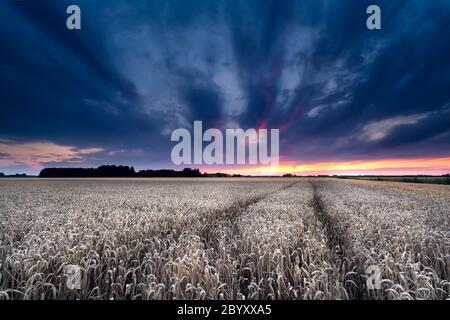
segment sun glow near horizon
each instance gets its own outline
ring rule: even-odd
[[[314,162],[294,163],[290,162],[282,163],[277,166],[233,166],[228,167],[222,166],[204,167],[200,170],[208,173],[219,172],[230,174],[234,174],[264,176],[270,175],[279,176],[287,174],[306,175],[440,175],[450,173],[450,157],[440,157],[437,158],[390,159],[370,160],[333,161],[323,162]]]

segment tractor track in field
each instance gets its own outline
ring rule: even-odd
[[[283,186],[272,192],[267,192],[251,198],[238,201],[235,202],[225,209],[215,210],[213,212],[209,213],[204,226],[200,232],[200,236],[205,246],[217,250],[219,245],[220,240],[215,230],[223,224],[231,224],[231,237],[235,237],[239,235],[239,229],[235,223],[238,217],[251,206],[279,192],[292,187],[298,183],[298,181]]]
[[[267,192],[249,199],[238,201],[225,209],[215,211],[211,214],[209,214],[205,224],[200,233],[201,239],[206,248],[212,249],[215,254],[219,253],[221,249],[221,241],[227,242],[240,237],[240,231],[237,223],[239,216],[243,214],[248,208],[271,196],[275,195],[279,192],[290,188],[300,182],[297,181],[283,186],[271,192]],[[250,283],[250,276],[245,268],[243,270],[238,266],[236,270],[239,280],[239,290],[245,297],[248,292],[248,286]],[[225,238],[216,231],[225,226],[229,231]],[[229,255],[238,260],[239,252],[235,249],[229,251]],[[222,247],[226,247],[226,245],[222,243]]]
[[[367,290],[364,277],[362,276],[365,270],[362,264],[357,259],[353,261],[355,265],[355,270],[356,274],[352,274],[347,279],[346,271],[343,267],[343,262],[349,261],[349,257],[354,256],[350,251],[346,233],[344,230],[340,229],[338,221],[328,213],[318,190],[320,187],[314,182],[310,181],[313,189],[313,194],[312,205],[314,209],[314,213],[317,218],[323,227],[326,238],[328,248],[332,253],[336,261],[336,265],[344,278],[344,286],[348,294],[349,299],[356,300],[364,299],[367,295]]]

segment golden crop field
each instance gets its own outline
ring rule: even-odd
[[[313,178],[206,179],[0,179],[0,299],[450,299],[450,294],[450,186]],[[79,287],[70,289],[68,266],[78,266],[80,272]],[[370,288],[367,280],[373,267],[378,268],[379,288]]]

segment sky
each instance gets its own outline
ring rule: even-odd
[[[199,0],[99,1],[33,0],[13,1],[0,0],[0,172],[37,174],[43,167],[92,167],[104,164],[130,165],[136,168],[177,168],[169,158],[174,144],[170,139],[172,131],[178,128],[192,129],[194,120],[202,120],[204,128],[280,128],[280,166],[277,170],[254,166],[194,166],[210,172],[217,171],[258,174],[442,174],[450,171],[450,1],[410,0],[406,1],[298,0]],[[382,30],[368,30],[366,8],[373,3],[381,7]],[[81,30],[68,30],[66,9],[72,3],[81,7]]]

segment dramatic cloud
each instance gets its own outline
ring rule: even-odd
[[[450,154],[450,43],[448,39],[450,8],[449,1],[377,1],[382,11],[382,30],[366,29],[366,8],[372,1],[332,0],[295,1],[251,0],[212,1],[208,0],[94,1],[41,0],[37,1],[5,1],[0,3],[0,139],[13,140],[17,148],[43,141],[59,146],[70,146],[77,156],[53,157],[54,163],[68,164],[72,161],[82,161],[83,166],[104,163],[120,163],[144,167],[170,167],[170,132],[179,127],[191,128],[194,120],[202,120],[205,128],[281,128],[280,153],[284,162],[306,163],[384,159],[444,158]],[[65,27],[66,6],[78,3],[82,12],[82,30],[70,31]],[[31,166],[44,163],[44,153],[22,161],[8,159],[11,153],[3,149],[9,143],[0,145],[0,168],[19,163]],[[80,150],[103,149],[94,158],[80,155]]]
[[[430,114],[419,114],[417,115],[403,116],[399,116],[379,121],[372,122],[368,124],[364,125],[360,138],[364,141],[372,142],[382,140],[391,133],[393,129],[400,126],[411,125],[417,124],[420,120],[427,118]],[[411,130],[415,130],[412,127]]]
[[[26,165],[32,168],[39,169],[45,164],[62,162],[77,163],[83,162],[89,157],[102,151],[102,148],[89,148],[81,149],[71,146],[63,146],[48,142],[39,142],[18,144],[8,140],[0,140],[0,149],[2,152],[0,155],[0,166],[5,166]]]

